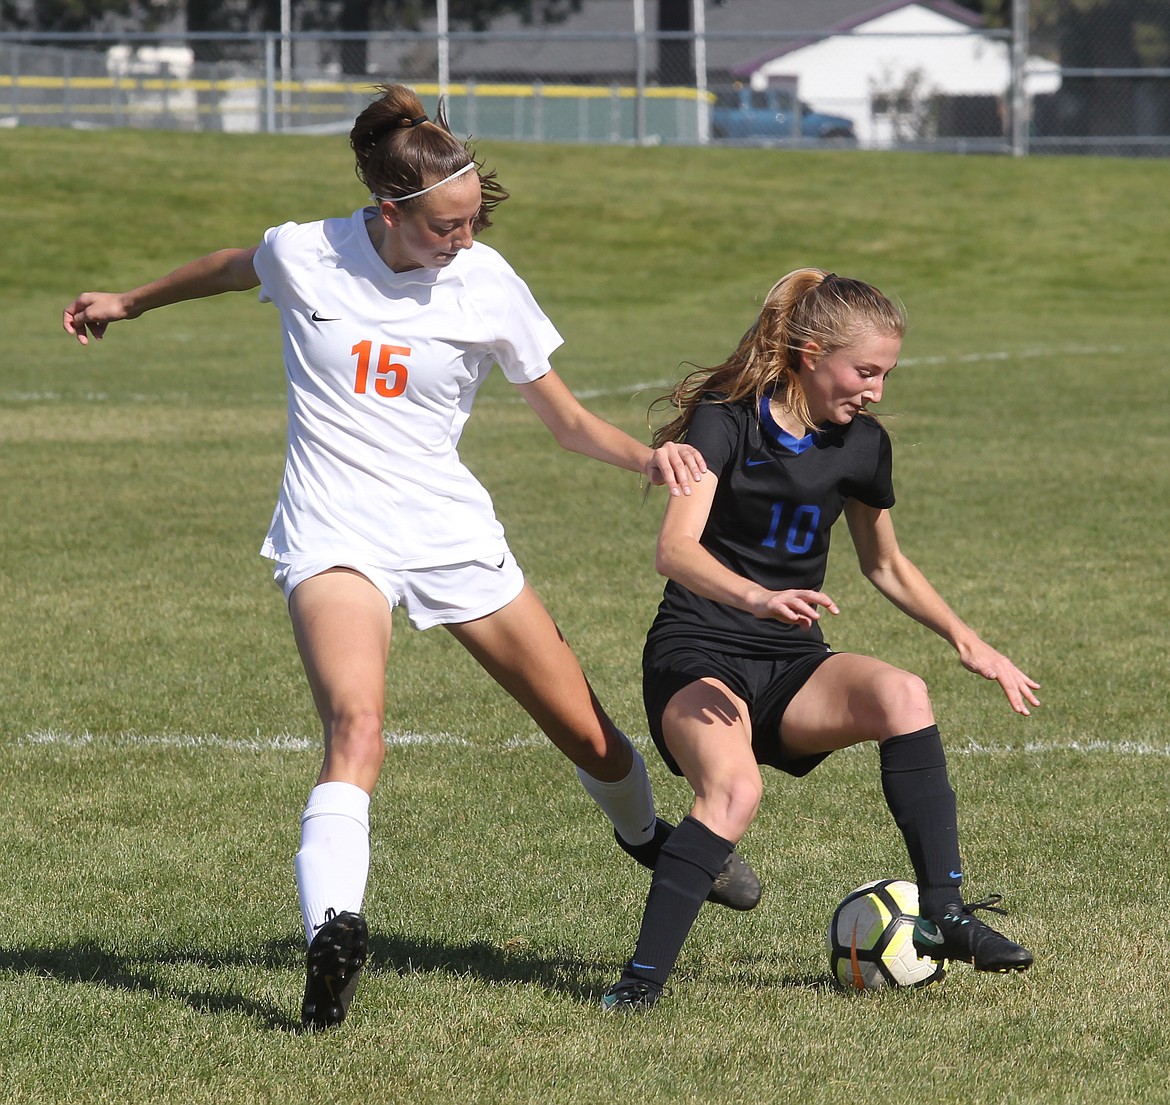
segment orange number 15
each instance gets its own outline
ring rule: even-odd
[[[408,347],[390,345],[379,345],[373,385],[375,393],[384,398],[393,398],[403,394],[407,384],[408,370],[405,364],[392,360],[393,357],[408,357],[412,350]],[[367,339],[353,345],[351,353],[358,358],[354,387],[355,394],[366,395],[369,379],[373,343]]]

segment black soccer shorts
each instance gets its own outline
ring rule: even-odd
[[[702,678],[718,679],[748,704],[755,761],[798,777],[806,775],[831,753],[826,752],[802,757],[787,757],[779,739],[780,723],[787,706],[821,663],[834,653],[826,648],[794,653],[784,659],[762,659],[729,655],[698,640],[648,641],[643,654],[643,694],[650,734],[664,762],[675,776],[683,774],[667,747],[662,730],[662,718],[667,704],[680,689]]]

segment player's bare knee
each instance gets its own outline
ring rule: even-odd
[[[349,763],[366,767],[380,768],[385,756],[385,746],[383,736],[383,718],[381,712],[371,710],[350,712],[336,716],[329,725],[329,751],[333,757],[344,760]]]
[[[763,789],[762,781],[758,775],[738,778],[729,793],[728,817],[738,830],[736,840],[747,830],[757,813],[762,799]]]
[[[600,781],[614,782],[625,778],[633,765],[633,747],[626,736],[602,713],[597,725],[544,724],[544,729],[550,740],[582,771]]]
[[[884,717],[885,729],[890,733],[910,732],[929,725],[934,720],[928,689],[924,681],[916,674],[898,669],[891,669],[882,678],[878,691],[879,706]]]
[[[759,776],[752,777],[746,775],[729,780],[694,805],[695,816],[717,834],[733,842],[738,842],[750,826],[758,810],[762,798],[763,786]]]

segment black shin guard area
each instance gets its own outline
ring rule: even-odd
[[[958,841],[956,799],[947,774],[945,754],[937,726],[932,726],[915,732],[888,738],[879,745],[882,787],[889,809],[903,835],[919,888],[919,909],[923,916],[932,916],[942,911],[947,904],[961,900],[960,889],[962,873]]]
[[[664,984],[716,878],[734,847],[732,843],[715,834],[689,815],[680,824],[662,847],[649,893],[635,954],[626,971],[626,975]]]

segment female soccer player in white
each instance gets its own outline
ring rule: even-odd
[[[894,605],[947,640],[970,671],[999,682],[1013,709],[1026,716],[1038,685],[961,621],[898,546],[889,511],[894,502],[889,438],[866,406],[881,399],[886,378],[897,362],[905,326],[902,311],[869,284],[803,268],[785,276],[770,290],[758,319],[723,366],[690,375],[669,397],[677,417],[654,436],[657,444],[685,439],[704,455],[710,470],[689,496],[669,500],[660,531],[656,564],[669,581],[644,649],[644,694],[651,735],[672,772],[686,776],[696,795],[691,812],[665,842],[657,862],[634,955],[620,979],[602,999],[602,1008],[621,1011],[644,1008],[656,1002],[716,874],[754,818],[762,795],[760,763],[803,776],[832,751],[867,740],[877,741],[884,795],[907,846],[919,888],[921,916],[914,935],[919,954],[967,962],[986,972],[1026,969],[1033,955],[975,917],[973,910],[994,908],[997,900],[963,903],[955,801],[927,689],[918,677],[874,658],[829,650],[820,631],[821,608],[837,615],[836,603],[822,591],[831,527],[843,512],[864,574]]]
[[[488,494],[460,460],[456,447],[479,385],[497,363],[563,447],[636,472],[676,494],[688,494],[704,468],[696,450],[671,444],[653,450],[583,409],[548,363],[561,339],[522,281],[497,252],[475,240],[506,193],[439,118],[429,121],[417,96],[404,86],[386,86],[356,121],[350,136],[360,178],[373,194],[373,204],[345,218],[272,227],[255,248],[217,250],[129,293],[83,293],[64,311],[63,324],[81,343],[102,338],[108,325],[168,304],[256,286],[280,311],[288,386],[288,455],[279,499],[263,549],[287,598],[294,634],[324,730],[324,763],[304,811],[296,872],[309,953],[302,1021],[311,1029],[343,1021],[369,944],[362,906],[369,866],[368,807],[383,761],[384,688],[393,608],[402,603],[415,628],[443,625],[520,704],[577,767],[580,781],[613,823],[619,845],[648,867],[671,826],[657,821],[645,763],[597,702],[573,653],[513,559]],[[741,910],[755,905],[760,889],[750,869],[735,855],[710,897]]]

